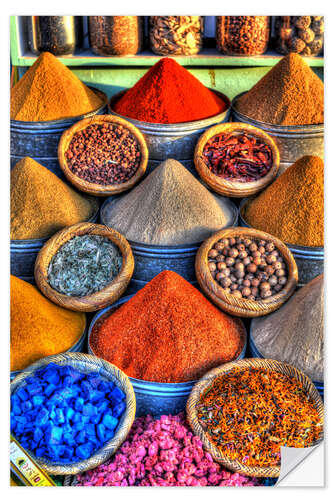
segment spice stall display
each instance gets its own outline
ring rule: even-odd
[[[242,214],[246,222],[256,228],[272,234],[287,243],[308,247],[322,247],[324,243],[324,164],[322,159],[318,157],[305,156],[290,167],[268,187],[255,198],[251,200],[244,206]]]
[[[85,314],[66,310],[52,303],[39,292],[36,287],[12,275],[11,280],[11,294],[10,298],[11,308],[10,314],[11,318],[10,345],[11,371],[21,370],[43,357],[71,350],[81,338],[86,326]]]
[[[176,415],[164,415],[157,419],[150,415],[140,417],[135,420],[130,433],[122,446],[116,453],[113,458],[95,469],[86,472],[75,477],[71,483],[76,486],[259,486],[262,482],[256,478],[252,478],[236,473],[231,473],[213,460],[210,454],[204,450],[200,439],[191,432],[183,413]]]
[[[244,348],[246,336],[243,324],[239,319],[231,317],[218,310],[195,288],[174,272],[164,271],[109,316],[94,326],[90,336],[89,345],[94,354],[114,364],[124,371],[128,376],[136,379],[166,383],[178,383],[196,380],[210,368],[237,358]]]
[[[149,16],[149,31],[150,47],[155,54],[166,55],[195,55],[201,50],[203,42],[204,20],[203,16]]]
[[[255,318],[251,325],[251,343],[255,351],[259,353],[262,357],[276,359],[291,364],[303,372],[314,381],[322,385],[324,378],[324,293],[324,282],[323,275],[320,275],[295,293],[288,302],[277,311],[263,318]]]
[[[135,55],[142,49],[143,41],[143,16],[88,16],[89,36],[89,40],[92,51],[97,54],[103,56],[108,56],[113,55],[120,56]]]
[[[267,50],[270,32],[270,16],[216,16],[216,42],[218,50],[227,55],[261,55]]]
[[[306,56],[314,56],[322,53],[324,42],[324,16],[276,16],[274,30],[275,28],[275,46],[277,51],[283,54],[294,52]]]

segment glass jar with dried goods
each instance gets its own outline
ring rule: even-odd
[[[286,54],[293,52],[306,56],[312,56],[319,55],[323,52],[324,38],[324,16],[277,16],[275,20],[275,38],[276,50],[282,54]]]
[[[216,42],[218,50],[227,55],[259,55],[264,53],[267,49],[269,39],[270,27],[270,16],[216,16]]]
[[[151,50],[157,54],[164,55],[193,55],[198,53],[202,47],[204,28],[204,20],[203,16],[150,16],[149,21],[149,37]]]
[[[92,51],[99,55],[105,56],[116,55],[121,56],[137,54],[142,49],[143,41],[143,16],[89,16],[88,20],[89,28],[89,40]]]
[[[75,49],[82,46],[83,39],[82,16],[27,16],[27,23],[28,45],[33,54],[39,54],[42,52],[49,52],[57,56],[69,55],[73,55]]]

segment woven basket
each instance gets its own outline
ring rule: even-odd
[[[279,151],[273,139],[264,131],[256,127],[242,123],[222,123],[209,128],[199,139],[195,148],[194,161],[196,169],[202,179],[211,189],[220,194],[229,197],[246,197],[254,194],[262,190],[275,179],[278,173],[280,161],[280,156]],[[214,136],[221,133],[232,133],[234,132],[244,132],[249,135],[254,136],[260,139],[271,148],[273,160],[272,166],[267,175],[253,182],[243,182],[227,180],[214,174],[207,166],[203,159],[203,150],[208,140]]]
[[[62,134],[58,147],[58,158],[60,166],[66,177],[76,188],[84,192],[97,196],[108,196],[118,194],[132,188],[140,179],[144,174],[146,170],[148,161],[148,150],[144,136],[137,127],[122,118],[111,115],[98,115],[93,117],[82,120],[76,123]],[[139,166],[134,175],[127,181],[120,184],[108,185],[103,185],[86,181],[73,173],[69,167],[65,154],[74,135],[78,132],[85,129],[89,126],[95,124],[102,124],[106,122],[121,125],[128,129],[135,137],[138,142],[141,154],[141,161]]]
[[[96,372],[113,382],[126,394],[126,409],[119,422],[115,436],[100,449],[95,452],[90,458],[82,461],[69,464],[56,463],[42,458],[35,457],[33,453],[29,452],[32,457],[43,470],[50,474],[57,475],[72,475],[81,473],[94,468],[108,460],[122,444],[126,438],[134,421],[136,409],[136,403],[133,388],[127,376],[119,369],[114,365],[106,361],[91,355],[79,353],[67,353],[47,357],[42,359],[31,365],[20,373],[10,384],[10,388],[11,394],[19,387],[24,384],[25,378],[29,377],[38,369],[52,362],[62,366],[71,366],[85,373]]]
[[[58,232],[50,239],[45,244],[41,249],[38,254],[35,265],[35,280],[38,287],[45,296],[58,305],[65,308],[76,311],[91,312],[101,309],[117,301],[125,291],[131,279],[134,269],[134,258],[129,244],[125,238],[115,230],[106,226],[92,223],[80,223],[64,229]],[[48,280],[48,269],[51,259],[55,255],[62,245],[77,235],[98,235],[106,237],[116,245],[120,251],[123,257],[122,266],[119,273],[110,284],[98,292],[86,296],[80,297],[68,296],[57,291],[50,286]]]
[[[298,271],[296,263],[289,249],[279,240],[270,234],[254,229],[239,227],[230,227],[222,230],[216,233],[206,240],[200,247],[196,256],[195,267],[197,279],[201,288],[208,297],[221,309],[233,315],[243,317],[249,318],[267,315],[281,307],[283,303],[287,301],[295,289],[298,281]],[[243,298],[238,298],[226,292],[211,275],[208,265],[208,253],[215,243],[222,238],[229,238],[246,237],[257,239],[262,239],[273,242],[285,261],[288,271],[288,277],[286,285],[278,293],[267,298],[256,301]]]
[[[278,477],[280,473],[280,467],[275,465],[271,467],[263,467],[247,466],[236,460],[231,460],[220,451],[208,438],[197,417],[196,406],[202,392],[213,383],[216,378],[226,374],[234,368],[238,367],[244,370],[251,368],[265,369],[278,372],[295,378],[302,384],[303,388],[312,400],[320,418],[322,425],[324,420],[324,407],[323,402],[317,390],[312,382],[305,374],[288,364],[274,360],[266,359],[251,358],[230,362],[208,372],[205,376],[201,378],[193,388],[187,403],[186,411],[189,423],[194,433],[200,437],[204,447],[212,456],[215,460],[232,471],[253,477]],[[311,444],[313,446],[319,443],[323,437],[323,431],[319,440]]]

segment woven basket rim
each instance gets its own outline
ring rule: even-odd
[[[194,434],[198,436],[201,440],[205,449],[211,454],[213,458],[231,470],[237,472],[253,477],[278,477],[280,472],[280,465],[276,465],[269,467],[247,466],[236,460],[231,460],[221,452],[217,448],[208,438],[197,417],[196,409],[196,405],[203,391],[213,383],[215,379],[228,374],[233,368],[238,368],[242,371],[251,368],[264,368],[272,371],[276,371],[292,376],[302,383],[303,387],[307,392],[311,398],[318,413],[323,425],[324,413],[324,408],[322,399],[318,391],[311,380],[302,372],[290,364],[271,359],[251,358],[244,358],[244,359],[227,363],[207,372],[194,386],[188,399],[186,407],[187,418]],[[323,439],[323,430],[320,437],[316,442],[311,444],[311,446],[319,444]]]
[[[103,376],[107,377],[123,390],[126,396],[126,409],[121,417],[117,427],[117,431],[114,437],[108,441],[89,458],[81,461],[63,464],[50,461],[42,458],[37,458],[30,450],[29,453],[36,462],[47,472],[54,475],[78,474],[96,467],[107,460],[120,446],[126,438],[129,432],[135,418],[136,406],[136,402],[134,390],[130,381],[126,374],[116,366],[102,359],[89,354],[79,353],[63,353],[65,354],[52,355],[39,360],[23,370],[10,382],[10,393],[11,395],[23,384],[25,379],[36,371],[52,362],[64,366],[73,366],[78,369],[80,369],[77,364],[82,365],[82,369],[94,371],[103,371]]]

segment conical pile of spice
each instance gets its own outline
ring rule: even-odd
[[[11,290],[10,343],[11,371],[21,370],[43,357],[64,352],[71,348],[78,341],[84,330],[86,323],[85,314],[64,309],[52,303],[39,292],[36,287],[14,276],[11,276]]]
[[[25,157],[17,163],[11,172],[11,240],[47,238],[62,228],[81,222],[89,220],[97,209],[97,205],[92,199],[88,199],[75,191],[61,180],[54,174],[31,158]]]
[[[268,187],[244,207],[243,216],[247,223],[255,228],[269,233],[290,244],[320,247],[324,245],[324,163],[320,157],[310,156],[304,156],[298,160],[290,167]]]
[[[161,164],[142,182],[129,193],[117,201],[108,205],[103,215],[104,223],[120,232],[131,241],[155,245],[180,245],[201,242],[215,232],[232,224],[233,215],[232,206],[229,201],[225,198],[215,196],[202,185],[180,162],[169,158]]]
[[[263,357],[277,360],[289,363],[305,373],[313,380],[317,382],[323,382],[324,370],[324,341],[323,337],[324,331],[324,284],[323,275],[320,275],[296,292],[289,301],[284,304],[279,310],[267,316],[253,319],[251,327],[251,338],[256,348]]]
[[[246,333],[241,320],[227,315],[219,310],[212,304],[194,287],[173,271],[163,271],[152,280],[132,298],[121,306],[99,325],[93,329],[90,340],[90,346],[96,355],[114,364],[124,371],[128,376],[143,380],[167,383],[176,383],[197,380],[210,369],[237,358],[244,347]]]
[[[10,115],[11,119],[21,121],[41,122],[79,116],[89,112],[93,111],[102,106],[103,102],[97,95],[75,76],[73,72],[64,65],[54,56],[50,53],[44,51],[35,62],[16,84],[11,91],[11,108]]]
[[[129,90],[115,103],[114,109],[117,113],[140,121],[154,123],[181,123],[194,121],[214,116],[226,110],[228,105],[204,85],[188,71],[171,58],[162,58]]]
[[[311,69],[301,56],[294,53],[289,53],[275,66],[251,89],[237,100],[236,107],[238,111],[247,116],[256,120],[276,125],[299,125],[322,124],[324,120],[324,85],[322,81]]]

